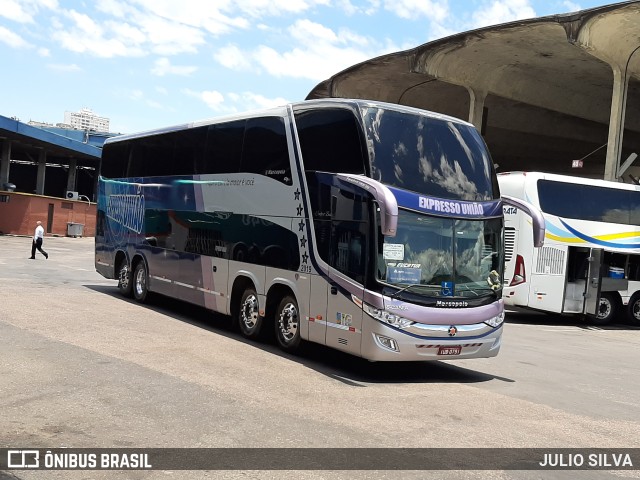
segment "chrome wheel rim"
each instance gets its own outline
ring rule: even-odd
[[[252,330],[256,326],[258,318],[258,300],[256,295],[250,294],[245,299],[241,306],[241,320],[242,324],[246,330]]]
[[[283,340],[287,343],[294,339],[298,330],[298,314],[296,306],[292,303],[287,303],[281,312],[278,321],[279,331]]]
[[[146,277],[145,272],[143,268],[140,268],[137,272],[135,282],[135,286],[137,295],[140,296],[143,294],[146,288]]]

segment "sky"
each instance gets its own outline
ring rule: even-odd
[[[347,67],[378,56],[411,48],[455,33],[516,20],[570,12],[612,3],[592,0],[177,0],[105,0],[89,1],[55,0],[0,0],[0,115],[26,122],[30,120],[54,124],[64,121],[64,113],[89,108],[98,116],[110,118],[110,132],[132,133],[303,100],[316,85]]]

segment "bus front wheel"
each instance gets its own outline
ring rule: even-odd
[[[627,311],[629,320],[632,324],[640,326],[640,292],[636,292],[631,298],[629,302]]]
[[[619,303],[618,297],[614,294],[605,292],[601,294],[600,300],[596,317],[592,317],[592,323],[599,325],[604,325],[612,323],[617,314]]]
[[[133,288],[131,276],[131,272],[127,261],[125,257],[119,262],[117,271],[118,279],[118,288],[121,294],[126,297],[132,297]]]
[[[138,302],[143,303],[145,302],[148,296],[148,274],[146,266],[144,261],[139,261],[136,265],[134,270],[133,277],[133,291],[134,297]]]
[[[275,316],[275,327],[276,337],[279,345],[284,351],[294,352],[300,347],[301,341],[300,331],[299,312],[296,300],[290,295],[286,295],[279,303]]]
[[[247,338],[252,339],[257,339],[261,337],[262,332],[265,320],[260,314],[258,297],[256,291],[252,288],[247,288],[244,292],[241,298],[238,314],[238,324],[242,335]]]

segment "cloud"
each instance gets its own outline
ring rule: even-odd
[[[188,76],[198,70],[198,67],[194,66],[179,66],[171,65],[169,59],[165,58],[160,58],[155,61],[154,67],[151,71],[152,74],[158,76],[173,75]]]
[[[223,66],[230,69],[240,71],[246,71],[251,69],[251,62],[246,58],[246,54],[239,48],[235,45],[230,45],[218,49],[213,58]]]
[[[58,6],[57,0],[28,0],[24,1],[12,0],[2,0],[0,3],[0,16],[4,17],[12,21],[20,23],[26,23],[30,24],[34,23],[34,16],[41,10],[46,9],[55,10]]]
[[[536,16],[535,10],[531,6],[528,0],[495,0],[490,3],[485,5],[472,14],[474,27],[481,27],[500,24],[512,21],[523,19],[532,18]]]
[[[19,35],[4,27],[0,26],[0,42],[4,43],[11,47],[16,48],[28,48],[32,46]]]
[[[242,52],[238,47],[227,47],[218,51],[214,58],[223,65],[236,70],[249,69],[249,60],[271,75],[277,77],[307,78],[316,81],[322,80],[349,66],[373,57],[396,50],[394,45],[381,46],[377,40],[362,36],[345,29],[336,32],[318,23],[301,18],[288,28],[287,32],[291,38],[289,43],[297,46],[288,51],[280,52],[269,46],[261,45],[251,51]]]
[[[440,22],[445,20],[449,16],[448,0],[385,0],[384,5],[385,9],[392,12],[396,15],[401,18],[414,20],[425,17],[433,21]]]
[[[566,0],[562,2],[562,5],[566,8],[568,12],[574,12],[582,10],[582,7],[577,3],[570,1]]]
[[[225,95],[216,90],[202,91],[196,91],[188,89],[183,89],[181,93],[200,100],[207,105],[207,107],[216,112],[225,114],[234,113],[240,111],[247,111],[270,108],[287,104],[289,101],[282,97],[268,98],[260,94],[249,92],[236,93],[232,92]]]

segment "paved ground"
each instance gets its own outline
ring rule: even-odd
[[[542,315],[508,314],[502,353],[494,359],[426,363],[376,364],[314,346],[301,356],[285,355],[272,345],[247,342],[228,328],[228,321],[198,308],[157,298],[150,306],[120,298],[114,283],[94,272],[92,238],[46,238],[44,247],[51,256],[28,260],[31,239],[0,235],[0,447],[338,447],[519,447],[640,448],[640,384],[637,380],[640,361],[640,330],[630,326],[592,328],[574,320]],[[44,479],[89,478],[372,478],[479,478],[478,472],[264,472],[250,471],[196,472],[16,472],[0,474],[0,478]],[[482,478],[640,478],[637,472],[508,472],[483,472]]]

